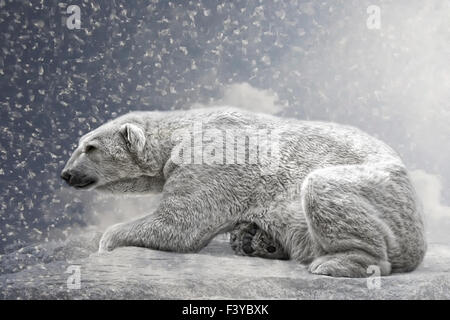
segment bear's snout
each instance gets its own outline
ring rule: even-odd
[[[85,188],[92,185],[96,182],[96,179],[88,176],[77,171],[71,170],[63,170],[61,174],[61,178],[67,182],[70,186],[77,188]]]

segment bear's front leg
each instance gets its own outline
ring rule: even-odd
[[[167,251],[182,252],[196,252],[205,246],[213,237],[224,229],[220,222],[215,219],[209,219],[193,205],[194,200],[189,202],[187,199],[175,198],[177,199],[169,198],[162,202],[156,211],[152,214],[130,222],[117,224],[106,230],[100,241],[99,248],[99,252],[103,252],[110,251],[118,247],[129,246],[135,246]]]
[[[99,245],[99,252],[107,252],[112,250],[118,247],[130,245],[136,245],[129,237],[132,229],[134,229],[131,224],[138,222],[133,220],[131,223],[119,223],[110,227],[105,231],[100,240]]]
[[[209,189],[204,183],[203,188],[187,188],[182,185],[182,190],[170,189],[165,193],[161,202],[153,214],[144,217],[130,222],[118,224],[111,227],[105,232],[100,241],[99,251],[109,251],[122,246],[135,246],[167,251],[184,252],[196,252],[206,246],[213,237],[220,233],[229,231],[235,223],[228,212],[214,200],[218,198],[209,193]]]
[[[157,219],[157,213],[139,219],[124,223],[119,223],[108,228],[102,236],[99,245],[99,252],[104,252],[111,251],[118,247],[133,246],[172,251],[189,251],[189,248],[194,249],[189,239],[183,239],[179,235],[177,238],[175,227],[162,219]],[[173,241],[174,237],[178,240]]]
[[[122,224],[116,225],[107,230],[100,241],[100,251],[109,251],[121,246],[137,246],[160,250],[180,252],[197,252],[209,243],[211,239],[220,233],[230,231],[239,219],[239,210],[237,193],[229,191],[234,185],[218,183],[223,180],[224,172],[223,166],[219,167],[194,165],[174,169],[165,182],[163,189],[163,197],[154,213],[143,218]],[[227,177],[234,173],[226,171]],[[232,178],[236,183],[242,179]]]
[[[174,219],[174,216],[166,217],[160,216],[160,208],[156,213],[130,222],[117,224],[107,229],[100,240],[99,247],[99,252],[104,252],[111,251],[118,247],[131,246],[142,247],[159,250],[181,252],[195,252],[201,249],[204,241],[202,237],[192,228],[190,224],[180,220]],[[185,212],[186,216],[189,213]]]

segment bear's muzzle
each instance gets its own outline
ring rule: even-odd
[[[70,186],[81,189],[92,185],[96,183],[97,181],[96,179],[88,176],[79,172],[72,170],[63,170],[61,174],[61,178],[67,182]]]

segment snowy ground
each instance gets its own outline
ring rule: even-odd
[[[1,256],[0,263],[0,298],[5,299],[203,299],[213,298],[234,299],[450,299],[450,246],[431,244],[424,263],[414,272],[406,274],[397,274],[382,278],[378,288],[375,279],[347,279],[316,276],[307,273],[306,268],[291,261],[281,261],[235,256],[229,247],[226,238],[222,236],[216,239],[199,254],[179,254],[132,247],[120,248],[108,254],[99,254],[94,252],[100,235],[98,232],[91,232],[70,239],[64,242],[54,242],[27,247]],[[80,289],[76,289],[75,277],[79,266]]]
[[[159,110],[188,109],[193,105],[231,104],[245,109],[305,120],[331,121],[355,126],[385,141],[400,154],[420,187],[419,194],[423,199],[430,240],[450,243],[450,117],[450,31],[450,1],[434,0],[357,0],[239,1],[219,0],[176,1],[156,0],[74,1],[80,10],[81,29],[70,29],[66,24],[68,3],[54,0],[42,1],[0,1],[0,202],[0,255],[10,250],[6,247],[63,238],[76,228],[94,225],[98,213],[134,212],[127,206],[108,206],[76,191],[68,191],[59,175],[81,136],[109,120],[133,110]],[[379,6],[380,25],[371,23],[373,8]]]

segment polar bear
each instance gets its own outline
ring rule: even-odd
[[[101,252],[124,246],[136,246],[176,252],[197,252],[219,233],[231,232],[231,245],[238,254],[280,259],[292,259],[307,265],[310,273],[338,277],[367,277],[375,265],[382,276],[394,272],[406,272],[414,269],[422,262],[426,249],[420,205],[404,165],[397,154],[387,145],[353,127],[323,122],[304,121],[248,112],[230,107],[212,108],[162,112],[132,112],[110,121],[82,137],[60,176],[70,185],[79,189],[118,193],[141,193],[162,192],[162,199],[153,212],[143,218],[111,226],[102,236],[99,246]]]

